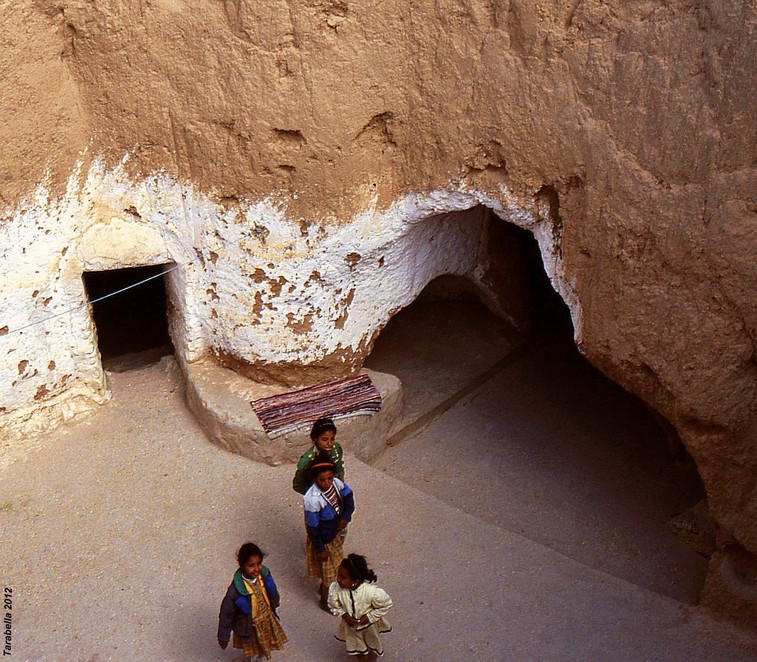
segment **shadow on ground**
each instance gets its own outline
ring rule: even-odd
[[[550,335],[520,340],[513,330],[474,300],[419,300],[395,316],[380,336],[366,367],[397,375],[403,383],[406,406],[402,424],[408,425],[498,362],[502,368],[411,437],[388,449],[374,466],[455,507],[495,525],[527,537],[587,565],[686,603],[695,603],[704,580],[708,561],[670,532],[668,520],[696,503],[704,494],[693,464],[671,458],[664,432],[642,402],[602,376],[580,356],[571,340]],[[502,359],[513,352],[512,362]]]

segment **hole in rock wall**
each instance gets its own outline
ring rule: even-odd
[[[705,552],[686,543],[671,530],[671,518],[700,504],[704,488],[692,462],[670,453],[669,434],[643,402],[604,377],[576,351],[568,308],[554,291],[544,271],[538,246],[531,233],[492,217],[485,294],[467,278],[443,276],[430,283],[411,305],[395,314],[377,339],[365,367],[397,375],[403,383],[404,410],[400,428],[389,440],[391,446],[375,463],[379,468],[438,499],[509,533],[524,537],[556,552],[551,558],[558,567],[567,556],[601,573],[608,573],[684,602],[696,602],[708,566]]]
[[[574,331],[569,308],[554,289],[544,269],[538,244],[531,232],[510,223],[504,222],[489,211],[487,235],[488,261],[482,281],[503,312],[516,327],[526,335],[563,341],[572,344]]]
[[[173,354],[174,350],[168,330],[167,301],[164,277],[157,277],[93,304],[92,311],[103,368],[110,371],[120,372],[145,366],[158,361],[161,357]],[[163,272],[164,265],[84,272],[82,276],[89,302],[127,287]]]

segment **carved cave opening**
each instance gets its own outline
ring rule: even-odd
[[[467,278],[447,275],[434,279],[412,303],[394,315],[375,342],[365,367],[397,375],[403,383],[404,410],[400,425],[412,432],[403,438],[402,429],[390,441],[394,444],[375,463],[378,467],[461,510],[593,567],[684,602],[696,603],[703,584],[711,541],[693,540],[697,524],[679,514],[694,512],[704,497],[703,485],[693,462],[675,437],[672,427],[642,401],[602,375],[577,351],[568,307],[552,287],[543,266],[539,247],[532,233],[491,215],[488,234],[488,266],[482,279],[486,292]],[[432,410],[436,413],[420,431],[412,424]]]
[[[173,345],[169,334],[165,277],[155,277],[164,272],[165,264],[137,267],[83,272],[82,278],[90,302],[112,293],[118,293],[92,304],[92,315],[96,330],[103,369],[118,372],[143,367],[174,353]]]

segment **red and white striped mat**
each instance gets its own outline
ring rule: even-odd
[[[360,415],[371,415],[381,410],[381,396],[366,373],[324,383],[291,392],[270,396],[252,401],[251,406],[269,437],[276,437],[311,424],[317,419],[325,417],[336,419]]]

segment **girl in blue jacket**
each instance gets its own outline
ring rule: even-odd
[[[232,643],[234,648],[241,649],[248,660],[270,659],[270,653],[275,650],[281,650],[287,642],[287,638],[280,624],[276,613],[280,600],[277,588],[270,571],[262,563],[264,554],[256,544],[249,542],[240,547],[237,556],[239,566],[222,602],[219,616],[218,641],[221,648],[226,650],[230,635],[233,631]]]
[[[321,601],[321,608],[329,612],[327,601],[329,585],[335,580],[338,567],[343,557],[342,537],[339,535],[350,521],[355,510],[354,497],[350,487],[334,476],[336,467],[327,454],[320,454],[314,459],[311,469],[313,484],[303,497],[305,521],[307,531],[306,550],[308,577],[321,578],[319,590]]]

